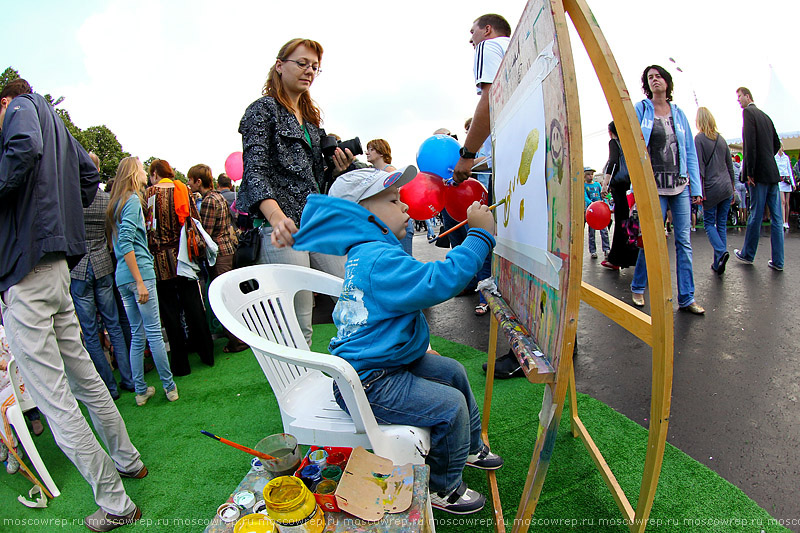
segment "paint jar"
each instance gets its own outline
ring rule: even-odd
[[[310,464],[314,464],[320,467],[321,470],[327,466],[327,461],[328,453],[323,449],[320,449],[310,452],[308,456]]]
[[[332,452],[328,454],[327,463],[328,466],[337,466],[343,471],[345,470],[347,459],[344,453],[340,452]]]
[[[320,467],[316,465],[311,464],[302,468],[300,472],[300,477],[309,489],[312,490],[322,479],[321,471]]]
[[[283,433],[268,436],[257,443],[254,448],[257,451],[273,456],[275,460],[260,459],[267,473],[273,478],[292,475],[298,468],[302,459],[297,441],[295,437],[289,434]]]
[[[269,518],[262,514],[248,514],[239,519],[234,526],[233,533],[273,533],[276,531],[274,522]]]
[[[241,508],[246,509],[251,509],[255,501],[255,495],[253,492],[246,490],[235,493],[233,496],[233,502]]]
[[[299,478],[292,476],[281,476],[270,481],[264,489],[264,499],[269,517],[274,521],[280,533],[321,533],[325,527],[324,511],[318,506],[313,495]]]
[[[264,466],[260,459],[258,457],[254,457],[251,461],[251,465],[252,469],[256,472],[264,472],[265,470]]]
[[[225,523],[232,523],[236,521],[240,518],[240,509],[235,503],[231,502],[226,502],[218,507],[217,514],[221,520]]]
[[[324,480],[330,480],[338,482],[341,478],[342,474],[342,469],[337,466],[328,466],[322,470],[321,475]]]
[[[336,481],[327,479],[320,482],[315,489],[315,493],[323,495],[330,494],[334,493],[338,485]]]
[[[325,511],[336,512],[340,512],[335,496],[335,492],[338,485],[336,481],[323,479],[316,487],[314,495],[319,506]]]

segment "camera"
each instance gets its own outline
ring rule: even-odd
[[[326,161],[331,168],[333,166],[332,159],[334,153],[337,146],[343,150],[349,149],[355,157],[356,156],[364,153],[361,143],[358,137],[344,141],[338,141],[336,137],[332,135],[328,135],[321,138],[321,148]]]

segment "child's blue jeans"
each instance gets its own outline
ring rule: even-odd
[[[361,382],[378,423],[407,425],[431,428],[431,449],[425,461],[431,467],[430,488],[431,492],[450,491],[459,486],[468,454],[478,452],[482,445],[480,413],[471,390],[464,367],[461,363],[448,357],[430,354],[426,354],[406,367],[397,370],[377,369],[368,374]],[[347,411],[338,389],[334,386],[334,394],[338,405]]]

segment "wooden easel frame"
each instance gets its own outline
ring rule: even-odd
[[[569,282],[566,289],[565,328],[561,343],[560,362],[555,376],[526,373],[530,382],[543,382],[551,389],[555,411],[550,424],[558,425],[566,396],[570,390],[571,425],[573,436],[581,438],[633,533],[644,531],[650,514],[663,460],[667,434],[673,374],[673,315],[670,273],[666,244],[663,234],[662,213],[648,154],[635,111],[611,51],[585,0],[544,0],[550,4],[554,18],[564,80],[566,107],[570,138],[571,206],[583,205],[583,168],[580,114],[574,65],[566,18],[568,13],[590,58],[608,102],[625,156],[633,187],[636,191],[647,266],[651,308],[651,316],[582,281],[584,219],[582,209],[572,209]],[[638,501],[634,510],[578,414],[572,357],[581,299],[652,347],[652,390],[647,452]],[[540,496],[549,462],[540,460],[546,433],[542,433],[536,440],[528,474],[512,531],[527,531]],[[499,322],[492,313],[486,387],[484,402],[482,436],[487,444]],[[489,470],[488,476],[494,511],[496,531],[506,531],[495,473]]]

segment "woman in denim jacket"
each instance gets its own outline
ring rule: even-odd
[[[702,190],[694,141],[689,123],[683,111],[671,102],[673,86],[672,77],[663,67],[653,65],[647,67],[642,74],[642,87],[647,98],[636,104],[635,108],[649,153],[663,214],[669,209],[672,213],[675,231],[676,269],[679,308],[694,314],[704,314],[704,309],[695,302],[690,232],[691,216],[691,204],[702,204]],[[647,283],[647,273],[644,252],[640,249],[631,286],[633,304],[644,307],[644,293]]]
[[[241,120],[239,130],[242,136],[244,172],[236,206],[255,217],[256,225],[260,224],[261,246],[258,263],[291,264],[314,268],[344,278],[344,258],[325,254],[294,251],[291,247],[277,248],[276,244],[286,242],[286,238],[296,231],[308,196],[321,191],[325,168],[320,142],[326,135],[321,126],[321,112],[309,95],[309,88],[319,74],[323,49],[319,43],[306,39],[293,39],[283,46],[269,72],[261,97],[249,106]],[[309,291],[301,291],[295,298],[296,315],[307,342],[310,346],[313,296]],[[340,173],[353,162],[353,153],[336,148],[333,158],[336,173]]]

